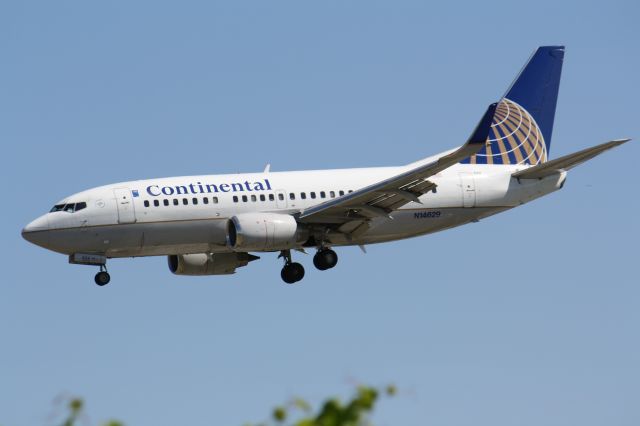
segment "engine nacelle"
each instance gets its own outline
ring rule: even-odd
[[[168,263],[170,271],[177,275],[189,275],[193,276],[204,275],[210,275],[233,274],[236,268],[245,266],[250,262],[259,258],[248,253],[239,252],[235,253],[217,253],[213,254],[209,253],[178,255],[168,255]]]
[[[308,232],[298,224],[294,218],[288,214],[268,213],[242,213],[235,216],[231,217],[227,223],[227,244],[232,248],[236,250],[249,251],[258,251],[288,249],[293,247],[299,243],[306,241],[308,236]]]

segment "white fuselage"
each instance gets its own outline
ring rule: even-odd
[[[293,214],[400,173],[407,168],[439,158],[435,156],[407,166],[395,167],[194,176],[131,181],[98,187],[75,194],[60,201],[58,206],[85,202],[87,206],[72,212],[62,210],[47,213],[29,224],[23,232],[29,240],[48,249],[65,254],[92,253],[112,258],[123,257],[227,252],[232,250],[227,243],[227,223],[230,217],[245,212],[269,212]],[[374,218],[368,231],[354,239],[335,231],[329,239],[333,245],[361,245],[402,239],[438,231],[471,222],[517,206],[561,188],[565,178],[564,172],[538,180],[517,180],[510,175],[529,166],[485,165],[469,165],[457,164],[430,178],[437,186],[436,190],[419,196],[420,203],[410,202],[386,217]],[[289,248],[300,248],[302,242]]]

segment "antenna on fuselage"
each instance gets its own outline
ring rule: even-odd
[[[271,165],[269,162],[265,167],[263,173],[269,173],[270,171]]]

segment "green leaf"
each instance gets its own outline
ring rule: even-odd
[[[282,422],[286,419],[287,415],[287,412],[285,408],[281,406],[277,406],[279,407],[274,408],[272,415],[273,418],[278,422]]]

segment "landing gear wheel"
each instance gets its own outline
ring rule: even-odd
[[[322,249],[317,252],[314,256],[313,261],[315,267],[320,270],[326,270],[335,267],[338,261],[338,257],[335,251],[328,249]]]
[[[99,271],[95,276],[95,283],[100,286],[104,286],[110,282],[110,276],[108,272],[104,271]]]
[[[305,272],[304,267],[299,263],[293,262],[285,265],[281,272],[281,277],[286,284],[292,284],[299,281],[303,279]]]
[[[295,277],[296,277],[296,282],[301,280],[304,278],[305,272],[304,268],[300,263],[294,262],[289,265],[290,268],[293,269]]]

